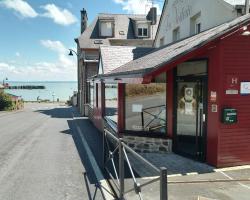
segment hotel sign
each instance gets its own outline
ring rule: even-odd
[[[229,75],[227,76],[226,89],[226,94],[230,95],[234,95],[239,94],[239,90],[240,86],[239,81],[239,77],[231,75]]]

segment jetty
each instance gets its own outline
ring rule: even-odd
[[[18,89],[22,90],[22,89],[26,90],[41,89],[46,89],[45,86],[37,85],[23,85],[15,86],[11,86],[7,85],[9,86],[5,86],[5,89]]]

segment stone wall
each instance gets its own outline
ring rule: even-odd
[[[139,153],[165,153],[172,152],[172,141],[171,139],[155,138],[144,137],[132,136],[126,136],[126,134],[123,138],[124,142],[126,142],[128,146],[132,148],[134,150]]]

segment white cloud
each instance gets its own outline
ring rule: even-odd
[[[26,1],[22,0],[2,0],[4,1],[0,2],[0,5],[2,5],[7,8],[13,10],[22,16],[22,17],[27,18],[34,18],[38,16],[38,14]]]
[[[4,77],[8,77],[8,79],[14,81],[14,80],[21,81],[46,81],[50,80],[55,81],[69,81],[76,80],[76,63],[72,66],[66,65],[60,61],[54,63],[46,62],[40,62],[27,65],[27,64],[16,65],[8,63],[1,63],[0,61],[0,69],[1,73],[0,76],[0,80],[3,80]]]
[[[60,8],[58,7],[54,4],[48,4],[44,6],[42,6],[42,8],[47,11],[43,14],[40,16],[51,18],[55,23],[66,26],[73,24],[77,22],[77,19],[69,10]]]
[[[42,40],[40,41],[43,46],[49,49],[58,53],[60,53],[64,54],[67,50],[67,48],[61,43],[63,42],[58,41],[46,40]]]
[[[15,53],[16,57],[20,57],[22,55],[18,52]]]
[[[55,62],[47,62],[43,61],[34,63],[24,63],[8,62],[8,63],[0,61],[0,72],[1,70],[0,79],[1,81],[5,77],[9,77],[9,80],[32,81],[39,81],[37,80],[44,81],[48,80],[61,81],[65,81],[76,80],[76,73],[77,73],[76,69],[77,63],[76,57],[69,57],[67,48],[63,44],[63,43],[59,41],[45,40],[41,40],[40,42],[42,46],[43,46],[49,50],[56,52],[58,57]]]
[[[121,5],[123,10],[127,11],[127,13],[138,14],[147,14],[149,10],[152,6],[152,3],[151,3],[146,0],[112,0],[116,3]],[[155,7],[157,7],[158,14],[160,14],[161,11],[160,6],[159,4],[154,4]]]

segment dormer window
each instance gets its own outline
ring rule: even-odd
[[[147,24],[138,24],[137,35],[137,36],[141,38],[144,37],[149,37],[149,25]]]
[[[107,18],[103,19],[102,18],[100,19],[99,17],[100,22],[99,20],[99,36],[102,37],[113,37],[114,35],[114,19],[105,19]]]

